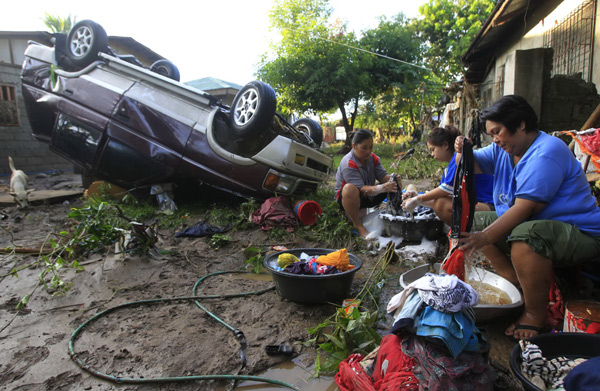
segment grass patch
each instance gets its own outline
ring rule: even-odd
[[[445,163],[441,163],[432,158],[426,147],[422,144],[417,144],[410,146],[387,143],[375,143],[373,149],[373,153],[380,157],[382,164],[389,173],[398,173],[404,182],[413,181],[420,179],[428,179],[441,177],[441,171],[448,165]],[[344,155],[337,153],[343,145],[342,143],[332,144],[325,152],[333,158],[334,172],[339,166],[340,162]],[[415,151],[400,160],[410,149]]]

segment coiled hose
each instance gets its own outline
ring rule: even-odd
[[[136,378],[114,376],[100,371],[90,366],[79,358],[79,353],[75,353],[75,342],[81,333],[87,326],[106,315],[124,308],[160,303],[192,300],[201,309],[217,321],[233,332],[240,344],[240,355],[243,369],[247,363],[244,351],[246,347],[246,341],[243,332],[229,325],[202,305],[198,300],[217,299],[223,299],[262,294],[275,288],[274,286],[256,291],[224,295],[196,295],[197,289],[201,282],[210,277],[223,274],[250,273],[246,271],[222,271],[210,274],[199,279],[193,287],[193,296],[187,296],[168,298],[149,299],[126,303],[109,308],[93,316],[74,330],[69,341],[69,354],[71,358],[78,366],[92,375],[114,383],[127,384],[162,383],[207,380],[244,380],[268,383],[299,391],[296,386],[277,380],[256,376],[223,374],[213,375],[199,375],[168,377]]]

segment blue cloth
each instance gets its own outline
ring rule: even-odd
[[[546,204],[545,209],[531,216],[528,220],[557,220],[576,226],[585,233],[592,236],[600,236],[600,211],[592,194],[581,166],[565,143],[560,139],[539,131],[537,137],[517,164],[513,165],[513,157],[495,144],[474,151],[476,162],[484,173],[494,175],[494,203],[497,215],[501,216],[514,204],[516,197]]]
[[[597,391],[600,387],[600,356],[589,359],[578,365],[569,372],[564,379],[563,384],[565,391]]]
[[[475,326],[473,322],[461,312],[456,312],[451,314],[438,311],[427,305],[416,322],[416,335],[421,336],[440,339],[447,347],[453,357],[457,357],[468,346],[470,351],[476,351],[478,348],[478,341],[476,335],[474,334]]]
[[[494,176],[487,174],[475,174],[474,179],[475,183],[475,187],[477,198],[477,202],[489,204],[493,204],[493,186]]]
[[[493,176],[488,174],[475,174],[475,186],[477,197],[477,202],[489,204],[493,204]],[[454,179],[457,167],[456,162],[456,152],[455,152],[447,167],[444,169],[439,187],[443,190],[451,194],[453,193]]]
[[[396,333],[401,329],[405,327],[409,327],[414,328],[415,322],[419,315],[419,311],[423,308],[424,304],[417,290],[410,293],[403,305],[399,313],[395,316],[395,320],[391,330],[392,333]]]

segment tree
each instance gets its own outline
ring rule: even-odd
[[[311,113],[340,111],[347,134],[352,131],[360,99],[370,87],[369,69],[372,61],[371,56],[350,47],[358,45],[354,33],[346,33],[346,26],[340,23],[328,25],[331,10],[327,0],[278,0],[271,14],[272,27],[281,33],[281,42],[272,48],[272,56],[264,55],[257,76],[262,80],[270,84],[277,90],[279,110],[285,113]]]
[[[495,0],[429,0],[429,2],[421,6],[419,10],[423,18],[417,21],[418,30],[429,48],[425,53],[429,63],[429,67],[437,70],[442,80],[446,83],[455,81],[462,76],[464,70],[461,61],[461,56],[468,48],[495,6]]]
[[[58,16],[54,16],[47,13],[43,19],[44,24],[54,33],[68,33],[71,28],[76,22],[76,18],[70,15],[64,19]]]
[[[401,129],[415,129],[420,121],[420,106],[427,97],[427,102],[440,93],[431,88],[425,89],[426,83],[431,84],[433,80],[437,81],[433,72],[425,67],[425,61],[421,53],[425,50],[424,46],[417,37],[416,24],[401,13],[389,20],[382,18],[378,26],[371,30],[365,31],[360,43],[362,48],[365,48],[376,55],[370,70],[371,80],[371,89],[368,94],[369,102],[361,107],[361,113],[360,126],[380,130],[384,133],[389,132],[397,132]]]

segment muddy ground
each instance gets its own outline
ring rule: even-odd
[[[160,231],[159,248],[170,253],[160,258],[144,257],[122,258],[111,252],[82,259],[84,270],[78,273],[70,272],[63,277],[74,285],[67,294],[54,297],[42,287],[36,288],[42,267],[35,265],[40,260],[36,254],[2,255],[0,269],[0,350],[0,390],[227,390],[231,381],[201,380],[181,383],[119,384],[91,374],[78,367],[69,355],[69,342],[74,331],[93,316],[114,306],[141,300],[190,296],[197,281],[210,273],[244,269],[243,250],[251,244],[273,246],[265,232],[255,229],[230,232],[231,242],[217,251],[209,247],[207,238],[175,238],[176,229]],[[308,338],[307,330],[324,320],[336,310],[332,305],[304,305],[283,300],[273,289],[259,295],[215,300],[202,300],[202,305],[245,336],[247,365],[241,372],[240,345],[233,331],[216,321],[189,300],[148,304],[115,310],[86,325],[74,345],[76,356],[97,371],[116,377],[132,378],[173,377],[225,374],[259,375],[268,369],[290,360],[289,356],[265,354],[265,346],[286,343],[294,348],[294,366],[302,367],[303,379],[283,379],[305,390],[336,390],[331,378],[317,385],[309,379],[314,356],[313,350],[301,344]],[[12,206],[1,207],[0,247],[40,248],[50,234],[59,232],[73,223],[66,217],[72,207],[82,205],[82,200],[77,197],[55,204],[42,203],[21,211]],[[480,325],[492,346],[490,358],[497,377],[495,390],[522,390],[521,386],[510,372],[508,355],[515,344],[501,334],[512,319],[505,317],[489,324]],[[220,295],[247,292],[274,287],[269,277],[253,277],[246,274],[223,274],[208,279],[199,284],[197,295]],[[431,257],[431,253],[411,253],[408,247],[399,251],[402,262],[390,266],[388,283],[383,294],[389,298],[400,289],[396,279],[401,273]],[[32,176],[32,187],[39,189],[69,190],[80,189],[80,178],[72,173],[55,176]],[[352,290],[356,293],[383,252],[362,251],[357,254],[365,265],[356,275]],[[307,243],[293,234],[285,245],[289,248],[324,247],[319,243]],[[27,293],[32,296],[25,308],[17,313],[15,306]],[[275,389],[279,387],[259,383],[242,389]],[[17,276],[7,275],[11,270],[26,265],[33,265],[18,272]],[[379,332],[384,335],[389,324],[382,322]]]

